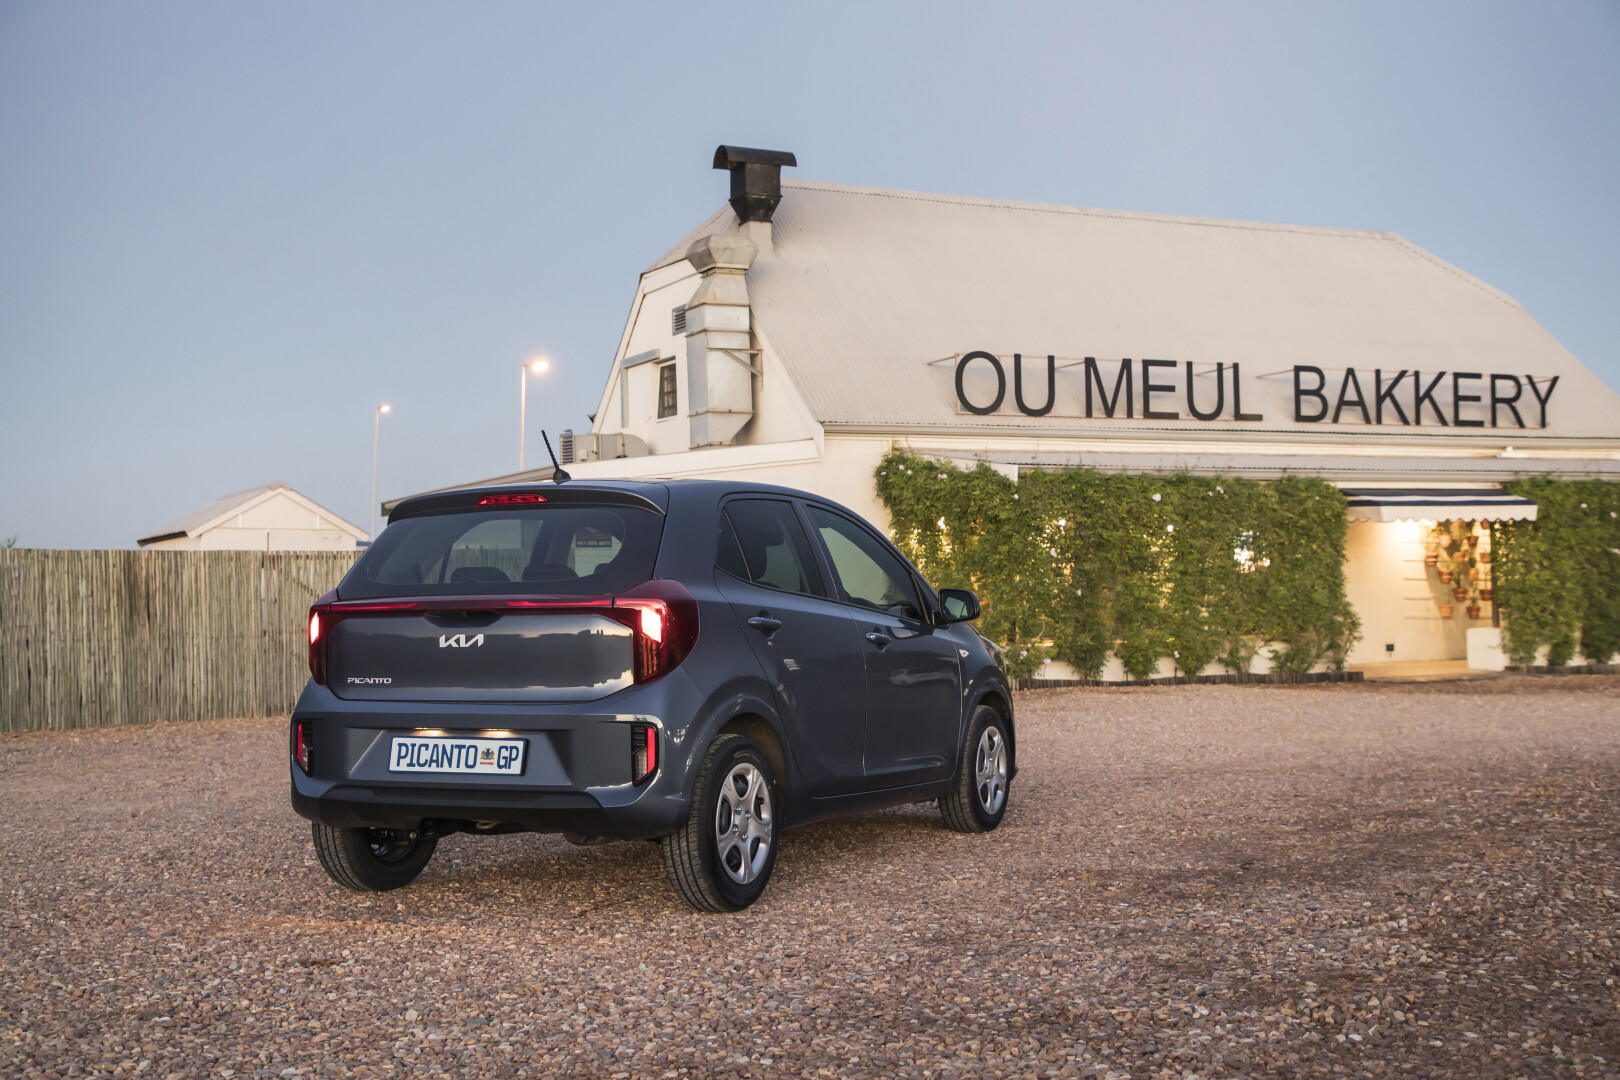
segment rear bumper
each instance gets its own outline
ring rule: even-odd
[[[632,813],[611,812],[588,794],[544,792],[501,792],[501,799],[491,798],[492,793],[462,788],[450,790],[417,786],[375,787],[341,784],[321,785],[294,769],[292,808],[303,817],[339,828],[369,827],[415,829],[427,824],[453,827],[464,822],[493,823],[522,831],[565,832],[629,839],[654,837],[671,831]]]
[[[292,808],[301,816],[336,827],[455,828],[474,822],[509,830],[576,833],[630,839],[655,838],[675,831],[686,819],[689,806],[684,775],[671,748],[685,736],[686,721],[673,728],[665,718],[692,716],[692,688],[678,673],[591,703],[524,705],[485,705],[344,701],[312,682],[305,690],[291,719],[287,747],[298,722],[308,724],[313,736],[313,772],[309,776],[289,760]],[[393,736],[431,734],[522,739],[527,745],[522,776],[390,773],[387,760]],[[632,784],[630,730],[637,723],[653,725],[660,742],[659,766],[651,778]]]

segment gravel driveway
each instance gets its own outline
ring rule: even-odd
[[[980,838],[949,833],[928,805],[788,833],[765,900],[740,916],[696,916],[678,905],[651,844],[574,848],[553,837],[447,838],[419,883],[397,893],[359,896],[337,890],[313,862],[306,824],[287,809],[283,722],[253,720],[1,737],[0,1075],[279,1076],[1239,1076],[1620,1076],[1618,955],[1620,678],[1596,676],[1451,684],[1302,687],[1207,686],[1029,692],[1018,697],[1021,771],[1004,828]]]

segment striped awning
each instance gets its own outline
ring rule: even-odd
[[[1538,507],[1534,501],[1493,489],[1347,489],[1342,490],[1348,501],[1348,518],[1352,521],[1390,522],[1416,520],[1456,520],[1479,521],[1536,520]]]

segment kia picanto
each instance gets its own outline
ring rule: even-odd
[[[311,607],[308,625],[310,677],[289,725],[293,809],[310,820],[318,860],[337,884],[360,891],[400,888],[418,877],[444,835],[554,831],[579,844],[620,838],[656,841],[675,892],[698,911],[736,911],[756,901],[770,878],[782,829],[897,804],[937,801],[946,826],[968,834],[996,829],[1005,816],[1016,767],[1012,698],[999,649],[969,626],[980,606],[966,589],[934,590],[882,534],[838,504],[795,490],[710,481],[569,482],[459,490],[407,499],[337,588]]]

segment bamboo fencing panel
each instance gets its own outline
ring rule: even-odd
[[[338,582],[359,553],[216,551],[67,551],[0,549],[0,731],[56,729],[290,713],[306,679],[305,622],[309,605]]]

